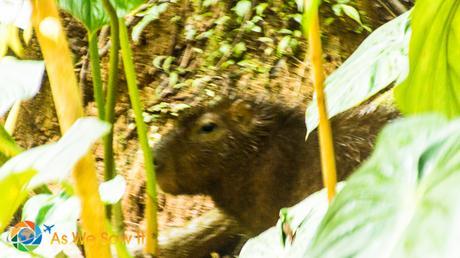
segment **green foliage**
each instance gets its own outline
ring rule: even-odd
[[[79,161],[83,155],[87,153],[92,144],[99,138],[108,131],[109,126],[93,118],[82,118],[77,121],[58,142],[33,148],[23,152],[7,161],[0,169],[0,194],[2,194],[2,204],[4,209],[0,211],[0,232],[4,229],[19,206],[24,200],[28,193],[33,190],[42,185],[53,182],[61,182],[67,179],[77,161]]]
[[[99,193],[103,202],[106,204],[114,204],[120,201],[124,194],[126,189],[126,181],[123,176],[119,175],[117,175],[112,179],[108,181],[101,183],[99,187]]]
[[[460,195],[460,119],[449,123],[445,118],[437,116],[422,116],[403,119],[385,128],[378,138],[375,152],[367,162],[363,164],[347,182],[345,187],[333,202],[322,222],[311,245],[302,257],[398,257],[449,257],[460,252],[460,246],[449,239],[456,239],[460,232],[460,209],[457,201]]]
[[[142,18],[133,28],[131,37],[136,43],[139,39],[140,35],[146,26],[151,23],[151,22],[156,20],[159,19],[160,15],[168,9],[169,3],[160,3],[162,4],[154,5],[152,6],[145,11],[138,13],[137,16],[142,16]]]
[[[27,196],[28,191],[26,189],[27,184],[36,173],[36,171],[32,169],[27,169],[22,171],[12,171],[9,173],[0,173],[0,193],[2,197],[2,208],[0,212],[0,232],[4,232],[3,231],[9,223],[17,209],[22,203]]]
[[[83,23],[87,30],[93,33],[97,32],[102,26],[107,24],[109,20],[107,15],[103,9],[101,1],[87,0],[58,0],[58,3],[61,8],[68,12],[74,17]]]
[[[240,17],[245,17],[251,10],[252,5],[251,1],[247,0],[241,0],[237,2],[236,6],[231,9]]]
[[[124,17],[132,11],[136,9],[138,7],[146,1],[144,0],[110,0],[111,4],[113,5],[117,12],[118,17]]]
[[[422,0],[418,0],[413,10],[412,21],[413,35],[411,39],[409,56],[410,62],[410,74],[406,81],[396,89],[395,94],[397,103],[403,113],[410,114],[435,111],[443,113],[450,117],[452,117],[460,115],[460,22],[460,0],[454,0],[436,1]]]
[[[247,242],[242,251],[240,257],[319,257],[323,258],[358,257],[447,257],[460,252],[460,247],[453,241],[460,233],[460,209],[457,201],[460,194],[460,120],[450,122],[444,117],[431,115],[401,119],[385,128],[378,138],[376,148],[370,159],[361,166],[347,182],[328,209],[325,191],[312,195],[283,214],[276,227],[272,228]],[[286,241],[287,237],[282,223],[288,223],[295,237],[290,241]]]
[[[3,126],[3,125],[0,124],[0,154],[2,154],[5,158],[7,157],[11,157],[20,153],[22,149],[16,144],[14,140],[8,133]],[[0,159],[0,165],[4,164],[3,163]]]
[[[327,97],[327,110],[330,118],[342,112],[360,104],[395,82],[397,83],[403,81],[407,75],[408,65],[408,46],[411,32],[409,26],[410,13],[405,13],[399,17],[385,24],[368,36],[353,54],[334,72],[325,80],[325,93]],[[318,113],[316,104],[313,100],[308,107],[306,113],[306,122],[309,135],[318,125]]]
[[[109,23],[109,18],[103,7],[101,0],[57,0],[60,7],[71,14],[75,18],[82,22],[90,33],[94,33],[98,31],[101,27]],[[111,0],[112,5],[114,6],[117,12],[118,17],[123,17],[136,8],[145,1],[143,0]]]
[[[44,72],[44,61],[18,60],[16,58],[8,56],[0,59],[0,117],[4,115],[7,110],[17,101],[29,99],[30,98],[37,94],[40,88]],[[23,75],[27,73],[27,77]]]
[[[322,219],[326,213],[328,206],[327,193],[325,189],[313,194],[294,206],[280,211],[280,219],[275,227],[269,229],[258,236],[249,240],[244,246],[240,254],[239,258],[277,257],[299,257],[299,251],[302,251],[302,247],[313,239],[315,233]],[[289,228],[293,230],[294,236],[288,236],[283,228]],[[339,184],[339,189],[343,188],[343,184]]]
[[[342,16],[343,13],[358,23],[361,27],[370,32],[371,28],[363,24],[359,13],[357,9],[350,5],[342,3],[337,3],[332,6],[332,8],[334,12],[337,16]]]

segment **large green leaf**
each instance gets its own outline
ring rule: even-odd
[[[22,151],[22,150],[16,143],[12,137],[0,123],[0,154],[6,159],[15,155],[16,155]],[[0,166],[4,164],[1,158],[0,157]]]
[[[124,17],[136,8],[140,6],[141,4],[145,2],[145,0],[110,0],[112,4],[115,8],[117,12],[118,17]]]
[[[408,44],[410,36],[409,19],[409,12],[408,12],[382,26],[373,32],[343,64],[325,80],[325,92],[327,100],[327,106],[328,116],[332,117],[353,107],[358,105],[388,86],[395,82],[400,82],[406,77],[408,66]],[[318,113],[315,95],[306,112],[307,135],[318,126]]]
[[[458,242],[460,234],[460,169],[460,119],[449,123],[446,118],[431,115],[404,119],[386,127],[378,138],[375,152],[368,161],[364,163],[347,182],[346,186],[336,197],[324,218],[311,245],[304,245],[305,251],[300,257],[318,257],[325,258],[356,257],[391,258],[408,257],[457,257],[460,253]]]
[[[109,19],[104,10],[102,5],[101,0],[58,0],[59,6],[68,12],[74,17],[83,23],[87,30],[91,32],[95,32],[99,30],[102,26],[108,23]]]
[[[305,244],[310,242],[322,219],[327,210],[328,206],[327,191],[324,189],[311,195],[301,202],[290,208],[282,209],[280,213],[280,219],[275,227],[269,229],[258,236],[250,240],[244,245],[239,257],[242,258],[267,258],[271,257],[275,258],[290,257],[302,257],[298,255],[299,251],[303,251]],[[293,243],[283,230],[285,224],[289,225],[295,235]],[[341,190],[343,186],[342,182],[337,189]]]
[[[460,0],[446,0],[440,1],[418,0],[413,10],[412,21],[413,34],[410,43],[409,61],[410,65],[410,70],[409,75],[406,81],[395,89],[395,93],[397,104],[403,112],[408,114],[415,113],[435,111],[445,113],[448,117],[452,117],[460,115],[460,6]]]
[[[21,153],[6,162],[0,169],[0,176],[7,175],[16,171],[23,171],[27,169],[32,168],[38,171],[37,175],[33,177],[28,186],[29,191],[43,184],[54,182],[59,182],[67,178],[71,172],[74,165],[78,161],[84,156],[95,141],[108,132],[110,125],[95,118],[80,118],[74,124],[58,142],[36,147]]]
[[[18,60],[13,57],[4,57],[0,59],[0,117],[4,115],[9,108],[17,101],[28,99],[36,95],[40,88],[44,72],[44,61]]]
[[[58,0],[60,7],[68,12],[77,19],[80,20],[91,33],[97,32],[102,26],[108,24],[109,18],[103,7],[101,0]],[[123,17],[136,8],[144,2],[144,0],[110,0],[117,12],[118,17]]]
[[[43,184],[65,180],[69,175],[74,165],[81,157],[87,153],[92,144],[109,130],[109,125],[94,118],[82,118],[77,121],[58,142],[37,147],[21,153],[7,161],[0,169],[0,192],[2,209],[0,209],[0,233],[11,220],[12,216],[27,195],[28,192]]]
[[[27,196],[28,190],[27,192],[26,187],[31,178],[36,174],[36,171],[32,169],[27,169],[22,171],[18,171],[14,173],[10,173],[5,175],[0,173],[0,188],[1,204],[2,208],[0,211],[0,232],[2,232],[9,223],[17,209],[22,203]]]

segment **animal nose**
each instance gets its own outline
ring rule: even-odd
[[[154,162],[155,171],[157,172],[161,171],[163,167],[163,163],[156,157],[155,156],[154,160],[153,164]]]

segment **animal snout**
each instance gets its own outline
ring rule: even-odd
[[[155,171],[157,172],[161,171],[164,167],[164,163],[157,157],[155,157],[153,163],[154,163]]]

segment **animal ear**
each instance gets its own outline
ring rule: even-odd
[[[251,104],[243,100],[240,99],[233,102],[229,110],[230,115],[232,120],[239,124],[243,126],[247,126],[251,125],[253,120],[254,116],[253,108]]]

